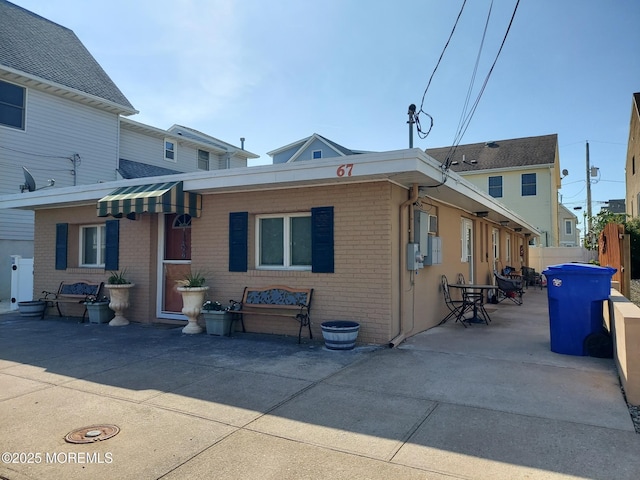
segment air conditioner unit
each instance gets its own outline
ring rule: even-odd
[[[436,235],[437,234],[438,224],[438,217],[434,215],[429,215],[428,218],[428,233]]]

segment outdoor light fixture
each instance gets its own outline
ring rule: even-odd
[[[518,227],[514,228],[514,231],[517,232],[521,232],[522,230],[522,228]]]
[[[504,220],[499,222],[501,226],[506,227],[509,223],[509,221]]]
[[[489,212],[487,211],[479,211],[474,214],[478,217],[483,218],[488,216]]]

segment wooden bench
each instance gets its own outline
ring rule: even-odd
[[[63,281],[60,284],[57,292],[53,292],[43,291],[44,296],[39,300],[47,302],[47,307],[56,305],[60,318],[62,314],[60,307],[60,303],[83,303],[90,297],[98,298],[101,290],[103,286],[103,282],[95,283],[84,281],[80,281],[72,283]],[[87,313],[87,309],[85,305],[83,316],[83,322]]]
[[[246,333],[243,314],[285,317],[291,317],[299,322],[298,343],[301,343],[301,333],[304,326],[308,328],[310,340],[312,337],[310,321],[310,309],[313,289],[302,289],[279,285],[274,285],[265,287],[245,287],[242,300],[238,301],[231,300],[230,312],[242,322],[242,331]]]

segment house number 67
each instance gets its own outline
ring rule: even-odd
[[[347,176],[351,176],[354,164],[343,164],[338,167],[337,172],[336,172],[338,177],[342,177],[346,175]]]

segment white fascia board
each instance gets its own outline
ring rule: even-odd
[[[554,164],[545,163],[547,164],[542,164],[522,166],[516,166],[497,168],[486,169],[468,170],[457,172],[456,173],[462,177],[470,175],[481,175],[486,174],[518,172],[521,171],[549,169],[554,167]]]
[[[146,134],[150,134],[158,138],[170,138],[178,142],[182,143],[219,154],[225,154],[230,152],[224,149],[218,148],[212,145],[189,138],[184,137],[172,132],[135,121],[128,118],[121,117],[120,120],[125,128],[129,128],[134,131],[141,131]]]
[[[421,172],[419,166],[429,159],[418,149],[412,149],[345,157],[334,157],[310,161],[259,166],[236,169],[211,171],[211,176],[194,178],[184,178],[184,190],[203,193],[255,190],[323,185],[332,184],[362,182],[386,179],[392,180],[395,175],[420,172],[422,180],[434,178],[427,172]],[[431,175],[441,171],[430,167]],[[184,176],[193,176],[190,172]]]
[[[296,146],[297,145],[302,145],[307,142],[307,140],[312,137],[307,137],[307,138],[296,141],[282,147],[273,150],[266,153],[268,156],[272,156],[292,148]]]
[[[443,180],[441,164],[419,149],[415,148],[345,157],[337,157],[290,164],[280,164],[168,175],[155,177],[147,177],[71,187],[44,189],[34,192],[0,196],[0,208],[38,209],[91,204],[120,187],[182,180],[184,190],[204,194],[256,191],[378,181],[389,181],[407,188],[414,184],[424,187],[437,185]],[[461,208],[463,203],[472,202],[537,234],[537,229],[506,207],[454,172],[449,171],[447,181],[438,190],[449,193],[444,201]],[[441,200],[438,191],[434,191],[433,199]]]
[[[126,106],[70,87],[35,76],[9,67],[5,65],[1,65],[0,70],[41,86],[50,87],[56,90],[53,92],[47,91],[65,97],[65,93],[77,98],[74,99],[82,103],[99,104],[108,107],[108,109],[116,110],[120,115],[131,115],[139,113],[139,111]],[[82,101],[84,98],[85,102]]]

